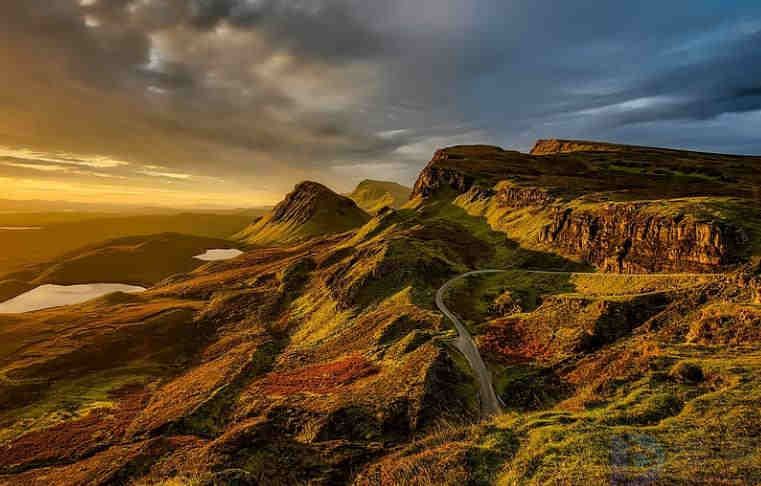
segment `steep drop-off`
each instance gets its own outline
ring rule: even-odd
[[[470,214],[485,218],[493,228],[529,249],[548,250],[592,264],[605,271],[623,272],[717,271],[761,254],[761,214],[753,210],[761,178],[761,159],[599,143],[550,140],[538,142],[531,156],[487,146],[460,146],[439,150],[420,175],[413,190],[413,199],[420,201],[455,198],[455,203]]]

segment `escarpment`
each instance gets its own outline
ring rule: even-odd
[[[756,250],[758,212],[752,195],[757,189],[757,168],[761,162],[757,157],[723,155],[595,142],[552,139],[538,141],[529,155],[489,146],[457,146],[438,150],[418,178],[412,196],[435,201],[455,196],[454,203],[471,215],[485,218],[492,229],[505,233],[512,240],[533,250],[549,251],[582,260],[604,271],[628,273],[681,271],[688,272],[714,272],[744,261]]]
[[[552,222],[543,229],[539,237],[541,242],[550,244],[576,255],[606,271],[630,273],[681,271],[713,271],[739,261],[748,239],[747,233],[730,223],[718,221],[702,221],[688,215],[666,216],[648,213],[646,204],[617,204],[606,206],[593,211],[582,211],[560,208],[555,211]]]
[[[474,183],[474,179],[461,171],[454,168],[447,168],[438,165],[450,159],[450,155],[446,149],[436,151],[433,158],[420,174],[412,190],[412,197],[428,197],[434,194],[438,190],[444,188],[450,188],[459,193],[463,193],[469,190]]]
[[[613,151],[619,151],[626,148],[625,146],[599,142],[570,140],[547,139],[537,141],[530,153],[537,156],[567,153],[580,152]]]

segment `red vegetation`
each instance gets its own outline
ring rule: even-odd
[[[479,341],[481,351],[487,354],[496,361],[506,364],[514,364],[532,360],[547,355],[547,344],[531,339],[522,327],[523,322],[519,319],[506,319],[492,322],[486,329],[486,331]]]
[[[142,386],[128,386],[113,392],[113,397],[119,400],[119,404],[115,409],[103,408],[94,410],[83,418],[28,433],[0,448],[0,471],[17,468],[23,468],[27,465],[51,464],[78,460],[119,441],[123,438],[126,427],[144,405],[147,395]]]
[[[344,358],[331,362],[307,366],[292,372],[279,373],[275,372],[268,374],[262,381],[263,390],[268,394],[288,394],[301,392],[328,393],[357,380],[377,373],[380,369],[361,355],[350,355]]]

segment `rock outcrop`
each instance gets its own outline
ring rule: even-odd
[[[577,152],[619,151],[627,148],[627,146],[601,142],[570,140],[548,139],[543,139],[537,141],[530,153],[536,156],[550,155]]]
[[[474,179],[459,170],[439,166],[441,163],[450,160],[450,154],[446,149],[436,150],[433,158],[420,174],[412,190],[412,197],[429,197],[438,190],[444,188],[449,188],[453,189],[458,193],[463,193],[468,191],[474,183]]]
[[[740,259],[742,249],[748,238],[743,230],[725,222],[715,221],[702,221],[690,216],[667,216],[648,213],[646,204],[629,203],[606,205],[595,211],[556,209],[552,223],[543,228],[539,240],[576,255],[606,271],[633,273],[641,272],[712,271],[736,262]]]

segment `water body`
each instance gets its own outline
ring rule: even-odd
[[[0,226],[0,231],[28,231],[39,230],[43,229],[42,227],[38,227],[10,226]]]
[[[20,313],[85,302],[114,292],[138,293],[147,290],[143,287],[121,284],[107,284],[99,283],[95,284],[71,285],[67,286],[48,284],[42,285],[0,304],[0,313]]]
[[[218,261],[229,260],[235,258],[244,253],[237,249],[211,249],[202,254],[194,256],[194,258],[199,260],[206,261]]]

